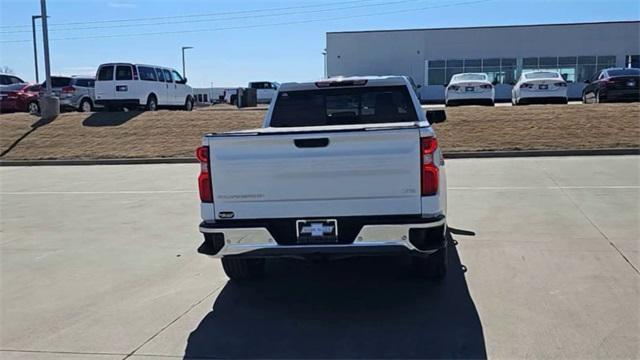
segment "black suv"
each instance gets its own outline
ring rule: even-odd
[[[601,70],[595,74],[591,79],[586,81],[587,85],[583,90],[582,95],[583,103],[595,103],[619,101],[640,101],[640,69],[634,68],[610,68]]]

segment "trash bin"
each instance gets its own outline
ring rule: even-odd
[[[238,88],[237,97],[237,108],[252,107],[257,107],[257,93],[256,89],[250,88]]]

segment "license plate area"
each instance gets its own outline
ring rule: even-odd
[[[546,84],[541,84],[540,86],[539,84],[539,89],[542,90],[546,90],[548,89],[548,85]]]
[[[467,86],[466,88],[465,86],[465,90],[466,92],[470,92],[474,91],[474,87],[472,86]]]
[[[337,220],[333,219],[316,219],[312,220],[297,220],[296,224],[297,244],[329,244],[338,242],[338,235]]]

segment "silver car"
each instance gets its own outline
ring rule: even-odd
[[[52,91],[53,95],[58,97],[60,101],[60,105],[61,109],[67,109],[76,110],[82,112],[89,112],[94,110],[94,104],[95,94],[94,90],[95,78],[88,76],[74,76],[70,77],[52,76]],[[46,81],[42,85],[42,92],[46,87]]]

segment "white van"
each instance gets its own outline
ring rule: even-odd
[[[263,81],[257,82],[250,82],[248,86],[250,88],[256,89],[257,103],[270,103],[278,88],[279,84],[275,82]]]
[[[143,107],[147,110],[154,111],[159,107],[180,107],[187,111],[192,111],[194,103],[192,88],[186,84],[187,79],[182,77],[175,69],[151,65],[124,63],[107,63],[99,66],[96,77],[95,86],[95,104],[103,105],[109,110],[118,110],[124,108],[134,108]]]

